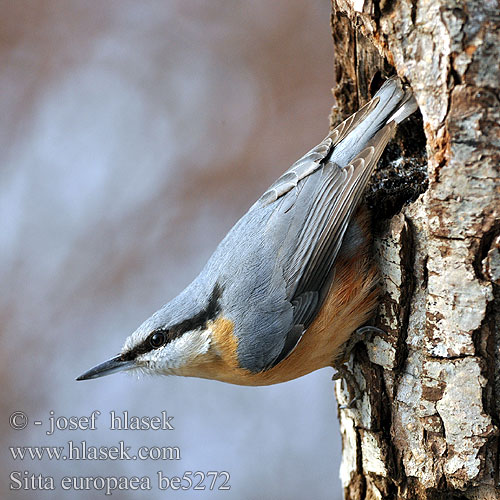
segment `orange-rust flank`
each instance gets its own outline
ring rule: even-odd
[[[209,322],[209,327],[212,331],[212,337],[215,349],[219,352],[220,357],[224,359],[226,364],[234,369],[238,369],[238,361],[237,354],[238,340],[236,336],[234,336],[234,325],[232,321],[223,317],[221,317],[210,323]]]
[[[377,273],[372,260],[367,238],[367,244],[360,247],[357,253],[347,258],[339,258],[336,264],[336,273],[328,294],[317,316],[289,356],[271,369],[257,373],[239,368],[237,354],[238,340],[234,335],[234,326],[232,321],[222,317],[209,324],[212,334],[212,344],[208,353],[198,358],[189,368],[181,369],[178,374],[213,379],[234,384],[255,386],[279,383],[294,379],[321,368],[333,365],[342,354],[341,347],[355,330],[370,319],[377,304],[378,291],[376,287]],[[357,221],[367,236],[368,232],[366,217],[363,213],[358,212]]]

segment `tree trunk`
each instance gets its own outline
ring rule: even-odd
[[[499,221],[500,107],[500,34],[499,7],[494,0],[333,0],[332,28],[336,54],[337,107],[332,112],[332,121],[337,122],[364,103],[382,78],[395,71],[412,86],[422,114],[400,128],[396,144],[389,148],[368,199],[377,216],[374,246],[382,277],[382,293],[377,324],[385,333],[377,333],[354,349],[347,367],[353,376],[336,382],[343,447],[341,474],[346,499],[500,499],[499,456],[500,396],[500,225]],[[356,384],[362,396],[351,402]]]

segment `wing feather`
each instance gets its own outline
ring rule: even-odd
[[[287,297],[294,307],[293,324],[286,337],[283,349],[278,356],[268,368],[287,357],[301,339],[302,335],[314,318],[323,300],[328,287],[326,286],[332,278],[332,271],[346,231],[353,214],[359,203],[378,160],[393,132],[396,124],[392,122],[380,130],[360,153],[346,167],[342,168],[332,162],[326,161],[321,167],[322,171],[316,174],[322,176],[320,181],[316,182],[311,194],[313,198],[312,208],[302,221],[303,225],[298,234],[293,230],[289,232],[284,242],[284,248],[295,245],[289,259],[284,262],[282,272],[286,285]],[[302,334],[298,334],[298,326],[302,327]]]
[[[380,98],[375,98],[341,123],[318,145],[291,166],[283,175],[279,177],[261,197],[259,201],[264,206],[272,203],[296,187],[300,181],[304,179],[322,167],[322,162],[334,147],[348,135],[376,106]]]

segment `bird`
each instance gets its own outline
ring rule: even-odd
[[[120,371],[205,378],[238,385],[257,386],[286,382],[327,366],[336,367],[345,355],[345,347],[352,335],[370,320],[377,306],[379,289],[377,269],[371,251],[371,233],[368,213],[363,197],[375,166],[399,123],[412,114],[418,107],[412,92],[396,75],[387,79],[372,99],[331,131],[326,138],[296,162],[272,184],[231,229],[218,246],[198,276],[179,294],[142,323],[126,340],[119,354],[82,374],[76,380],[92,379]]]

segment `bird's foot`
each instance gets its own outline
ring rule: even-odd
[[[355,407],[355,403],[360,400],[362,395],[361,390],[357,381],[355,377],[352,372],[348,368],[345,363],[343,364],[338,364],[333,367],[338,371],[332,376],[332,380],[338,380],[342,379],[346,383],[347,392],[349,393],[350,401],[346,404],[339,405],[339,409],[351,409]],[[352,391],[354,394],[352,397]]]
[[[363,336],[367,334],[365,333],[376,333],[383,334],[387,333],[383,330],[377,327],[371,325],[367,325],[359,328],[354,331],[354,335],[359,336]]]

